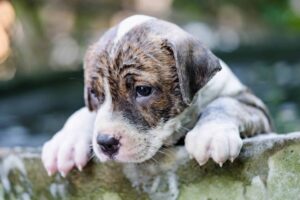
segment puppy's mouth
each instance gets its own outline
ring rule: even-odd
[[[155,145],[155,146],[148,143],[139,143],[131,145],[131,146],[124,144],[122,140],[121,139],[117,145],[117,142],[113,143],[113,142],[109,145],[106,148],[99,145],[96,140],[93,140],[93,149],[94,153],[96,156],[101,162],[112,161],[124,163],[141,163],[151,159],[152,157],[170,147],[169,145],[167,146],[162,144],[160,145]],[[180,137],[177,142],[172,145],[173,146],[183,146],[184,142],[185,136]]]
[[[126,139],[118,141],[119,142],[113,141],[110,142],[112,143],[105,146],[99,144],[95,138],[93,141],[93,150],[95,155],[101,162],[112,161],[120,162],[125,163],[140,163],[145,161],[149,159],[155,155],[159,150],[163,146],[161,145],[151,145],[150,143],[138,142],[136,143],[132,142],[126,143]]]

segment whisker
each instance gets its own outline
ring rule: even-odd
[[[160,153],[168,157],[169,158],[173,159],[174,157],[174,156],[170,151],[168,152],[164,151],[164,149],[160,149],[162,150],[158,150],[158,153]]]
[[[159,163],[155,158],[151,157],[151,161],[155,161],[153,162],[157,165],[159,165]]]
[[[186,131],[189,131],[192,130],[183,126],[180,126],[179,129],[182,129]]]
[[[175,157],[175,155],[174,154],[166,153],[164,151],[164,155],[171,159],[174,159]]]
[[[89,161],[93,159],[93,158],[97,158],[95,153],[93,151],[88,160]]]
[[[162,147],[163,150],[169,152],[167,153],[173,154],[174,152],[168,148],[166,147]]]
[[[166,152],[163,150],[167,150],[169,149],[158,149],[158,151],[156,147],[151,146],[147,145],[149,146],[145,146],[149,149],[157,150],[157,152],[158,153],[162,154],[167,157],[173,159],[174,157],[173,152],[169,150],[169,151],[170,152]]]

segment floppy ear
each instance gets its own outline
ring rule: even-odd
[[[86,107],[88,107],[90,111],[94,111],[98,109],[99,100],[97,96],[97,91],[93,90],[91,86],[87,83],[91,82],[91,78],[92,80],[91,74],[97,74],[97,67],[99,64],[99,59],[101,52],[108,51],[109,51],[109,47],[108,46],[112,41],[116,35],[116,33],[117,27],[112,27],[95,43],[88,48],[84,58],[84,80],[85,84],[84,89],[84,98]]]
[[[84,99],[86,107],[91,111],[93,111],[97,109],[96,99],[94,92],[93,92],[91,87],[89,84],[91,78],[90,76],[93,66],[96,66],[96,60],[95,45],[89,47],[85,55],[84,62]]]
[[[183,38],[176,38],[176,40],[172,40],[166,39],[167,45],[173,52],[176,63],[177,71],[180,83],[181,92],[183,96],[185,103],[189,104],[192,100],[197,91],[201,89],[217,72],[221,70],[221,66],[219,60],[209,49],[205,48],[201,42],[191,36],[188,36]]]

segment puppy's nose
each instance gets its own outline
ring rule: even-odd
[[[118,152],[119,148],[119,140],[112,137],[108,135],[101,134],[97,136],[97,142],[104,154],[109,155],[107,156],[112,156]]]

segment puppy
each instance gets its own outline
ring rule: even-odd
[[[148,16],[136,15],[123,20],[120,24],[107,31],[102,38],[88,49],[84,62],[84,73],[85,83],[84,92],[86,107],[80,109],[71,116],[62,129],[49,141],[43,146],[42,155],[42,161],[50,176],[58,171],[64,176],[75,166],[81,171],[89,160],[91,147],[97,158],[103,162],[110,160],[121,162],[131,162],[138,163],[148,160],[158,152],[161,147],[175,145],[179,140],[185,137],[185,146],[188,152],[201,165],[205,164],[210,157],[221,166],[227,160],[233,161],[239,154],[242,144],[242,138],[257,134],[271,131],[270,119],[264,104],[247,89],[234,75],[227,66],[197,40],[174,24]]]

